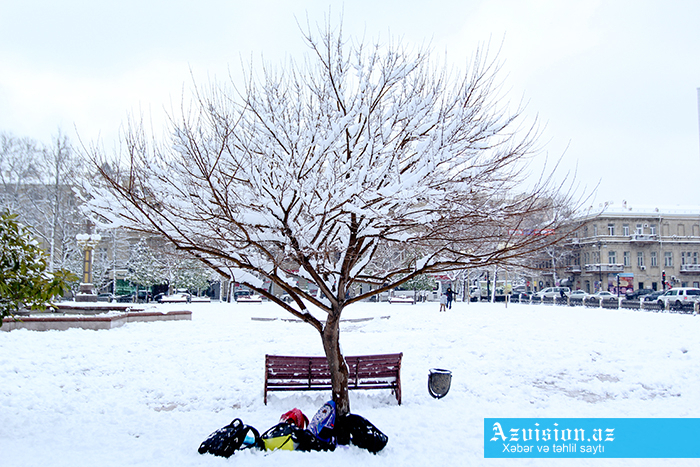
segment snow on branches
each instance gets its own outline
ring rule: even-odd
[[[354,284],[367,283],[386,289],[420,274],[507,261],[526,249],[540,248],[541,239],[516,238],[507,232],[520,228],[554,228],[550,225],[533,224],[533,213],[559,209],[542,184],[526,195],[512,192],[537,139],[534,127],[522,129],[520,110],[509,114],[497,83],[498,63],[477,52],[469,70],[461,76],[433,63],[426,51],[412,52],[400,46],[355,44],[330,29],[304,35],[312,53],[303,63],[290,62],[280,69],[264,68],[260,79],[251,71],[242,86],[200,88],[190,109],[174,119],[170,141],[151,141],[138,123],[127,130],[121,162],[93,152],[92,159],[107,183],[91,186],[89,209],[103,220],[162,235],[225,275],[235,271],[235,278],[265,295],[260,279],[269,279],[287,293],[310,300],[330,313],[338,313],[346,304],[369,295],[347,296]],[[289,281],[290,271],[315,283],[328,300],[320,301]],[[391,263],[381,256],[400,249],[402,260]],[[299,311],[279,300],[279,304],[295,312]]]

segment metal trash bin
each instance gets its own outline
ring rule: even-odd
[[[448,370],[434,368],[429,371],[428,389],[431,396],[437,399],[444,397],[450,390],[452,373]]]

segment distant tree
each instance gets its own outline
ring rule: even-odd
[[[18,221],[29,227],[37,238],[42,242],[49,256],[49,270],[60,269],[70,269],[74,263],[82,263],[82,253],[75,240],[76,235],[82,232],[86,219],[79,209],[79,201],[73,190],[76,185],[76,178],[83,160],[75,155],[68,137],[59,131],[50,144],[45,145],[29,138],[19,138],[6,133],[0,134],[0,207],[18,213]]]
[[[164,142],[149,140],[147,130],[137,122],[130,122],[123,141],[124,152],[111,159],[95,148],[89,156],[106,183],[88,186],[92,200],[86,208],[104,222],[161,235],[181,250],[189,252],[224,277],[229,277],[271,300],[319,331],[332,376],[333,398],[341,415],[349,412],[348,369],[340,349],[340,318],[347,306],[426,274],[505,263],[544,247],[558,236],[514,235],[517,229],[556,229],[565,220],[560,207],[563,200],[550,195],[558,188],[547,177],[527,190],[520,185],[529,157],[536,152],[537,129],[522,124],[521,109],[511,110],[499,89],[497,63],[478,51],[466,73],[453,72],[431,60],[427,51],[412,52],[399,45],[355,43],[328,27],[317,34],[305,34],[312,55],[300,65],[292,61],[279,71],[264,67],[260,79],[252,71],[240,89],[213,86],[198,91],[193,107],[180,118],[173,116],[172,138]],[[315,295],[297,285],[294,275],[315,283],[323,294]],[[269,292],[265,280],[292,297],[289,304]],[[547,210],[546,220],[533,224],[534,213]],[[358,294],[348,293],[358,284],[371,284]],[[396,262],[385,261],[394,255]]]
[[[82,259],[82,252],[76,243],[76,235],[84,232],[85,218],[79,210],[79,201],[73,191],[77,181],[76,177],[80,174],[80,166],[82,159],[76,157],[68,137],[59,131],[50,145],[43,147],[37,162],[37,167],[40,173],[39,182],[35,190],[41,195],[37,196],[33,208],[36,213],[37,221],[44,228],[38,229],[38,233],[48,245],[48,251],[50,259],[50,268],[64,268],[71,257],[78,257]]]
[[[414,291],[414,299],[416,299],[416,292],[421,291],[433,291],[436,285],[436,280],[431,275],[425,274],[420,274],[422,275],[415,276],[410,279],[402,285],[402,288]]]
[[[174,277],[171,284],[174,289],[183,289],[200,291],[209,287],[209,281],[211,277],[211,272],[200,261],[190,258],[186,258],[177,262],[174,272]]]
[[[141,286],[149,290],[153,286],[164,282],[163,269],[162,263],[157,259],[153,251],[148,245],[146,239],[142,238],[139,242],[133,245],[131,249],[131,254],[127,263],[128,271],[126,279],[137,286],[137,292]]]
[[[31,187],[37,184],[39,175],[38,162],[41,151],[40,145],[35,141],[29,138],[19,138],[4,132],[0,134],[0,182],[1,186],[0,199],[0,209],[23,214],[18,220],[27,224],[25,215],[29,212],[28,208],[31,204]]]
[[[22,308],[26,308],[42,310],[49,306],[52,299],[57,296],[61,296],[66,288],[65,281],[71,279],[70,274],[63,270],[55,271],[51,273],[47,272],[48,260],[46,253],[39,245],[27,227],[17,222],[16,216],[5,211],[0,213],[0,312],[1,318],[12,315]]]

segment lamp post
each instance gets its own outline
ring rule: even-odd
[[[97,296],[94,289],[92,272],[93,260],[93,250],[97,244],[101,239],[101,235],[90,233],[91,225],[88,223],[88,233],[76,235],[76,240],[78,244],[84,252],[83,261],[83,274],[78,293],[76,297],[76,301],[97,301]]]

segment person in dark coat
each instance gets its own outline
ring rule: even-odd
[[[448,288],[445,295],[446,295],[447,299],[447,308],[450,309],[451,309],[451,305],[454,297],[454,293],[451,288],[452,287],[448,287]]]

